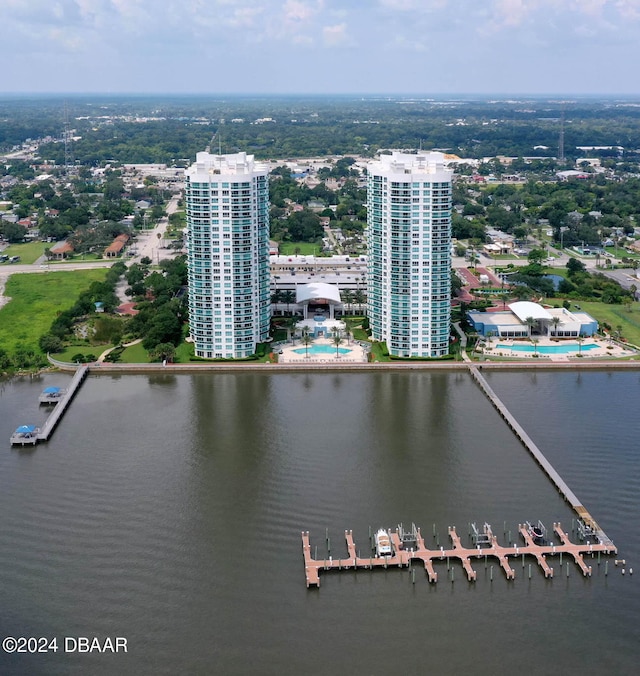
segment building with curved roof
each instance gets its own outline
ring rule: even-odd
[[[329,306],[330,319],[334,319],[334,311],[336,306],[341,304],[340,292],[338,286],[320,282],[314,282],[307,284],[296,287],[296,303],[302,307],[304,320],[308,317],[308,309],[310,303]]]

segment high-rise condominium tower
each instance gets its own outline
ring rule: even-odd
[[[413,154],[395,153],[383,156],[368,166],[368,228],[368,313],[373,340],[386,341],[390,355],[442,357],[448,353],[450,325],[451,239],[451,196],[452,172],[444,167],[444,154],[435,152]]]
[[[185,194],[187,211],[190,332],[195,344],[195,355],[207,358],[228,357],[241,358],[253,354],[257,344],[267,339],[270,319],[270,287],[268,253],[269,220],[268,169],[244,153],[221,155],[199,152],[194,164],[186,170]]]

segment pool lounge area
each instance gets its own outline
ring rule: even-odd
[[[634,350],[606,340],[597,338],[587,338],[581,343],[576,341],[558,342],[545,338],[541,338],[535,343],[525,340],[506,340],[502,339],[494,343],[490,340],[481,341],[482,353],[488,357],[525,358],[541,358],[553,361],[566,361],[583,358],[587,359],[620,358],[631,356],[635,354]]]
[[[534,345],[526,343],[522,344],[516,343],[510,345],[498,343],[495,347],[496,350],[501,349],[508,349],[514,352],[526,352],[537,351],[537,353],[546,355],[551,354],[561,354],[584,353],[595,349],[599,349],[599,345],[595,343],[582,344],[574,343],[568,343],[549,345],[536,345],[534,351]]]
[[[282,346],[278,361],[282,363],[322,363],[367,362],[367,349],[356,341],[345,341],[336,349],[336,345],[329,339],[316,339],[306,347],[299,339],[293,344]]]

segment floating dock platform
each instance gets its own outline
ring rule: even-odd
[[[41,441],[47,441],[53,433],[57,425],[65,413],[78,390],[86,378],[89,372],[89,365],[82,365],[75,373],[68,387],[64,392],[62,396],[56,399],[57,403],[55,407],[41,428],[30,425],[24,425],[20,427],[11,435],[10,440],[11,445],[33,445]]]
[[[23,446],[28,445],[35,445],[38,441],[38,435],[41,429],[33,425],[20,425],[10,437],[10,442],[12,446],[17,445]]]
[[[430,583],[438,582],[438,574],[434,568],[434,562],[446,560],[449,568],[451,560],[457,561],[462,567],[469,582],[476,581],[477,574],[471,563],[473,559],[490,558],[495,559],[503,570],[507,580],[515,580],[515,571],[509,561],[521,556],[524,568],[525,556],[534,557],[546,578],[552,578],[554,570],[547,561],[547,557],[559,556],[561,566],[563,554],[571,557],[584,576],[590,576],[593,568],[584,561],[584,555],[616,555],[617,550],[610,541],[578,544],[572,543],[560,523],[553,523],[553,530],[560,542],[554,543],[536,544],[527,525],[519,524],[518,529],[524,541],[522,545],[500,546],[489,525],[485,524],[483,533],[487,546],[463,547],[454,525],[447,528],[451,543],[451,548],[428,549],[425,545],[419,528],[415,529],[415,548],[405,549],[401,539],[402,527],[390,533],[394,552],[392,556],[376,556],[362,557],[358,555],[351,530],[344,531],[347,548],[347,557],[335,559],[330,556],[321,560],[312,556],[309,532],[302,532],[302,541],[307,588],[320,585],[320,572],[336,570],[388,568],[407,568],[417,563],[422,564]],[[451,582],[454,574],[451,567]]]
[[[47,387],[40,395],[38,400],[40,404],[55,405],[59,403],[62,399],[66,391],[58,387]]]

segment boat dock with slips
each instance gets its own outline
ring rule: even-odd
[[[393,545],[393,555],[361,557],[357,551],[351,530],[344,531],[348,557],[335,559],[331,557],[320,559],[312,556],[309,531],[302,532],[302,540],[307,587],[320,585],[320,572],[333,570],[364,569],[398,567],[410,567],[417,562],[421,562],[430,582],[437,583],[438,575],[434,568],[434,562],[446,560],[452,583],[454,574],[449,560],[459,561],[469,581],[476,581],[476,572],[471,564],[473,559],[485,558],[485,567],[488,558],[496,559],[505,574],[507,580],[515,580],[515,571],[509,561],[522,556],[523,569],[525,564],[525,557],[534,557],[547,578],[553,578],[554,569],[548,563],[548,557],[558,556],[561,567],[563,554],[572,558],[585,576],[590,576],[593,568],[584,561],[584,556],[597,554],[599,564],[601,554],[614,555],[618,551],[609,540],[602,542],[592,533],[593,542],[587,541],[577,544],[572,542],[559,523],[552,524],[556,541],[540,540],[537,529],[532,529],[530,523],[519,524],[518,530],[524,541],[522,545],[500,546],[489,524],[485,524],[481,531],[473,529],[478,537],[471,536],[474,546],[464,547],[454,525],[448,528],[451,548],[427,549],[419,529],[414,526],[409,534],[400,526],[394,531],[388,531]],[[579,521],[578,531],[583,537],[585,525]],[[567,562],[567,576],[570,569]],[[412,571],[414,582],[416,574]],[[405,543],[411,543],[407,549]],[[491,565],[491,580],[493,570]]]
[[[73,398],[86,378],[89,372],[89,365],[82,365],[75,373],[68,387],[60,397],[56,399],[57,403],[45,422],[40,428],[30,425],[23,425],[17,428],[10,438],[11,445],[23,445],[28,444],[33,445],[40,441],[47,441],[54,431],[57,425],[69,406]],[[29,430],[29,432],[24,432],[24,430]]]

